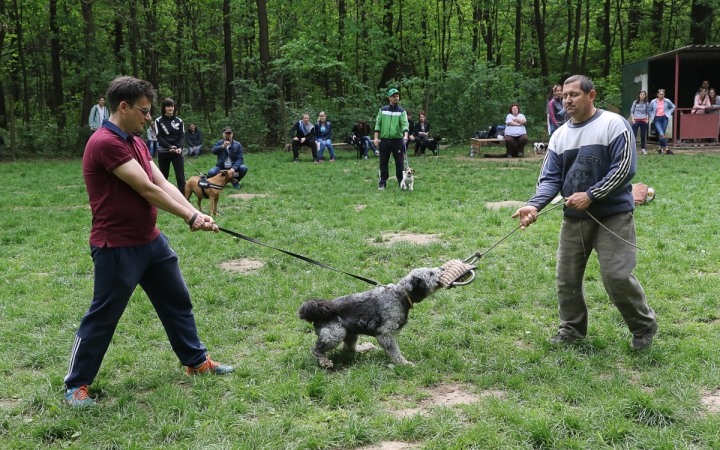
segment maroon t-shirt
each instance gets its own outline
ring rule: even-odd
[[[92,228],[89,241],[90,245],[100,247],[123,247],[143,245],[151,242],[159,236],[160,232],[156,227],[157,208],[153,206],[129,185],[112,173],[118,167],[134,158],[139,163],[152,182],[151,157],[146,145],[140,137],[126,134],[106,119],[100,128],[95,132],[87,143],[83,158],[83,173],[92,212]]]

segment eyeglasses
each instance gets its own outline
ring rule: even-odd
[[[130,104],[131,106],[140,110],[143,114],[145,116],[150,114],[151,108],[141,108],[133,104]]]

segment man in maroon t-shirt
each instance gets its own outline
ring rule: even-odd
[[[150,108],[157,94],[149,82],[129,77],[119,77],[110,84],[106,96],[109,103],[110,116],[93,135],[87,144],[83,158],[83,171],[92,213],[90,244],[95,271],[93,300],[76,333],[68,374],[65,378],[65,401],[73,407],[95,405],[88,393],[88,386],[94,381],[117,325],[138,283],[148,296],[164,327],[173,350],[189,374],[211,373],[220,375],[232,372],[234,367],[222,365],[210,360],[197,332],[189,293],[179,268],[177,256],[156,226],[157,207],[179,217],[189,224],[191,231],[219,231],[212,218],[197,211],[172,184],[165,179],[153,161],[143,140],[134,134],[143,130],[150,117]]]

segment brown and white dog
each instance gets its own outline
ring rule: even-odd
[[[400,184],[402,190],[408,189],[409,191],[413,191],[414,181],[414,177],[415,169],[408,167],[403,171],[403,178]]]
[[[214,215],[218,214],[217,206],[219,198],[225,185],[232,181],[232,174],[227,170],[221,170],[218,174],[211,178],[201,181],[201,176],[194,176],[186,183],[185,190],[185,198],[189,201],[192,193],[196,194],[198,209],[202,211],[201,203],[203,198],[208,198],[210,201],[210,214]]]

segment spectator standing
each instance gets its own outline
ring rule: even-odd
[[[194,123],[190,123],[185,137],[189,149],[188,152],[188,156],[194,156],[197,158],[199,157],[202,150],[203,135],[202,131],[198,129]]]
[[[109,113],[105,105],[105,98],[101,96],[98,99],[98,103],[92,107],[89,117],[89,127],[93,132],[100,128],[101,125],[104,120],[109,117]]]
[[[631,348],[639,350],[649,347],[658,328],[655,313],[648,305],[643,287],[632,273],[637,263],[635,226],[633,212],[635,207],[631,182],[636,170],[637,157],[634,139],[629,139],[631,127],[622,116],[595,108],[594,103],[596,93],[592,82],[584,76],[574,75],[565,81],[563,93],[564,105],[570,119],[565,126],[557,130],[550,140],[535,193],[526,206],[518,209],[512,217],[519,218],[523,230],[536,221],[539,211],[549,204],[559,192],[565,199],[564,212],[560,233],[556,278],[560,323],[557,334],[550,339],[551,344],[566,344],[586,337],[588,329],[588,309],[584,295],[583,278],[589,257],[594,249],[598,257],[601,277],[607,294],[624,319],[632,335]]]
[[[429,141],[430,123],[426,120],[426,116],[424,110],[420,110],[419,115],[419,119],[415,126],[414,131],[416,142],[416,151],[415,156],[424,156],[425,151]],[[435,151],[432,152],[435,154]]]
[[[368,152],[371,147],[375,155],[375,156],[379,156],[379,152],[370,137],[370,127],[367,121],[362,119],[352,127],[353,140],[360,140],[364,146],[364,150],[363,159],[368,159]]]
[[[229,170],[233,177],[232,185],[236,189],[240,189],[239,181],[247,174],[248,168],[244,163],[244,153],[242,145],[237,141],[233,140],[233,131],[231,127],[225,127],[223,131],[223,138],[215,143],[211,151],[217,156],[216,166],[212,168],[208,171],[208,177],[210,178],[216,175],[221,170]]]
[[[646,139],[648,132],[648,128],[649,104],[647,100],[647,91],[641,90],[638,95],[637,99],[633,103],[631,107],[631,113],[633,121],[632,126],[633,133],[637,138],[638,130],[640,131],[641,145],[641,154],[647,154],[646,147]]]
[[[556,129],[565,123],[566,119],[566,112],[564,108],[562,100],[563,92],[563,86],[556,84],[553,87],[548,97],[548,101],[546,110],[548,122],[548,135],[552,136]]]
[[[710,103],[710,107],[705,110],[706,114],[718,114],[720,109],[720,98],[716,95],[716,91],[714,88],[710,88],[708,92],[708,96]],[[717,136],[711,141],[715,143],[717,142]]]
[[[408,123],[406,111],[399,104],[399,91],[396,89],[390,89],[388,93],[388,98],[389,104],[381,108],[376,119],[374,138],[374,145],[379,146],[380,158],[380,171],[379,190],[385,190],[387,181],[389,177],[388,165],[391,154],[395,162],[396,177],[398,185],[402,182],[404,166],[403,157],[406,144],[408,140]]]
[[[319,147],[318,158],[318,162],[323,162],[323,154],[326,147],[330,151],[330,162],[335,162],[335,155],[331,140],[332,134],[332,124],[326,120],[326,115],[324,111],[319,112],[318,122],[315,124],[316,136]]]
[[[155,122],[151,121],[148,126],[147,133],[147,143],[149,151],[150,156],[153,158],[158,151],[158,147],[157,132]]]
[[[107,92],[111,114],[88,142],[84,153],[82,167],[92,213],[92,226],[89,243],[94,266],[94,289],[92,302],[75,335],[68,372],[65,378],[64,401],[72,407],[95,406],[95,401],[89,397],[88,388],[96,377],[120,319],[136,287],[140,285],[152,304],[165,330],[173,350],[189,374],[210,373],[220,375],[232,372],[234,368],[211,361],[198,335],[189,292],[179,267],[177,254],[169,247],[167,238],[156,227],[158,208],[177,216],[190,226],[191,231],[219,231],[212,218],[199,212],[163,176],[153,162],[139,134],[150,117],[150,109],[157,93],[149,82],[129,77],[120,77],[111,82]]]
[[[160,171],[167,180],[169,176],[170,165],[172,164],[175,174],[177,186],[180,191],[184,195],[185,182],[184,163],[182,152],[183,143],[185,139],[184,123],[181,119],[175,116],[175,107],[174,100],[170,98],[165,98],[162,103],[162,115],[155,120],[159,146],[158,153],[158,162]]]
[[[705,109],[710,107],[711,105],[709,97],[708,97],[706,88],[701,87],[697,93],[694,98],[694,106],[693,104],[692,114],[705,114]]]
[[[290,135],[292,138],[292,147],[294,162],[299,163],[299,147],[304,145],[310,148],[312,153],[314,163],[318,163],[317,150],[317,143],[315,138],[316,134],[315,126],[309,120],[309,113],[304,113],[301,120],[300,120],[294,124],[290,131]]]
[[[528,141],[527,131],[525,127],[526,119],[524,115],[520,113],[520,107],[516,102],[510,105],[510,112],[506,117],[506,125],[504,137],[506,149],[506,154],[508,158],[517,157],[523,157],[524,153],[524,148]]]
[[[665,134],[668,125],[669,119],[672,115],[675,109],[675,105],[670,100],[665,98],[665,90],[660,88],[657,92],[657,97],[650,102],[649,109],[649,118],[650,122],[655,128],[659,136],[659,143],[658,154],[666,154],[671,155],[674,153],[667,146],[667,140]]]

